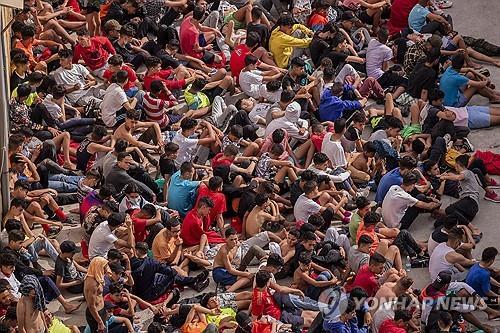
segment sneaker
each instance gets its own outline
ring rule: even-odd
[[[201,282],[197,282],[193,284],[192,289],[196,291],[196,292],[200,292],[207,288],[211,280],[207,279],[206,280]]]
[[[463,143],[463,149],[464,147],[467,151],[468,152],[472,152],[474,151],[474,147],[468,138],[464,138],[462,139]]]
[[[486,192],[484,198],[486,200],[497,203],[500,203],[500,197],[497,193],[493,191],[488,191],[490,192]]]
[[[411,259],[411,267],[414,268],[421,268],[428,267],[429,263],[429,259],[417,257],[418,258]]]
[[[59,235],[62,230],[62,228],[55,226],[50,226],[46,234],[48,239],[54,239]]]
[[[365,197],[369,197],[368,196],[370,192],[370,189],[368,188],[362,188],[364,189],[359,189],[356,194],[357,197],[361,196]]]
[[[64,221],[60,221],[64,224],[71,225],[69,226],[74,226],[79,224],[80,223],[76,221],[69,217],[67,217]]]
[[[491,178],[489,179],[491,179],[489,184],[488,185],[489,188],[495,189],[500,188],[500,184],[497,183],[495,179]]]
[[[180,298],[180,290],[177,288],[173,288],[171,292],[172,294],[172,298],[166,305],[167,307],[171,307],[174,304],[178,303],[178,302]]]
[[[441,1],[436,1],[435,4],[439,9],[447,9],[452,7],[453,6],[453,2],[452,1],[444,0],[439,0]]]
[[[207,269],[203,269],[200,273],[196,275],[197,282],[201,282],[207,280],[209,276],[209,271]]]
[[[451,139],[451,135],[447,133],[447,134],[444,135],[443,138],[445,141],[447,150],[451,149],[452,145],[453,145],[453,141]]]

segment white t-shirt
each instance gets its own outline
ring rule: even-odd
[[[378,333],[380,327],[383,322],[388,319],[394,319],[394,308],[396,304],[396,301],[389,301],[391,302],[386,302],[381,304],[377,309],[373,315],[372,323],[371,327],[373,333]]]
[[[383,62],[389,61],[393,58],[393,54],[391,49],[387,45],[381,44],[377,39],[372,39],[368,45],[366,56],[366,72],[368,76],[378,79],[385,73],[382,69]]]
[[[447,106],[446,108],[452,111],[455,115],[455,119],[453,122],[454,126],[457,126],[468,127],[468,114],[467,107],[459,107],[461,108],[451,107]]]
[[[62,110],[60,106],[53,101],[53,96],[49,93],[45,98],[42,104],[45,106],[52,119],[57,120],[62,116]]]
[[[114,248],[114,242],[118,239],[111,230],[106,220],[96,227],[90,238],[88,251],[90,260],[97,256],[106,257],[109,250]]]
[[[269,109],[270,109],[271,105],[268,103],[257,103],[248,115],[250,120],[257,125],[257,121],[261,118],[265,120]]]
[[[305,194],[301,194],[297,200],[294,206],[294,214],[296,221],[300,221],[307,222],[310,216],[316,214],[320,212],[321,206],[312,199],[307,198]]]
[[[176,166],[179,168],[182,163],[187,161],[191,161],[195,154],[199,139],[187,138],[182,134],[182,130],[179,130],[176,134],[172,140],[172,142],[177,144],[179,146],[177,159],[175,161]]]
[[[258,70],[253,70],[251,71],[241,71],[239,77],[239,83],[241,88],[243,92],[249,96],[257,99],[261,97],[260,94],[260,86],[263,85],[263,79],[262,72]]]
[[[77,83],[79,84],[82,89],[85,84],[85,78],[91,73],[83,65],[77,64],[73,64],[71,69],[65,69],[61,67],[54,71],[54,78],[57,84],[63,84],[66,89],[71,88]],[[75,104],[81,97],[85,96],[87,90],[80,89],[80,90],[65,94],[66,98],[71,102],[69,103]]]
[[[334,133],[328,132],[324,137],[322,143],[321,152],[327,155],[330,160],[334,166],[338,166],[343,167],[347,166],[347,162],[344,150],[341,141],[332,141],[331,138]]]
[[[113,82],[106,90],[101,105],[102,119],[106,126],[111,127],[116,124],[116,112],[122,108],[123,104],[127,102],[128,100],[125,92],[121,86]]]
[[[19,280],[17,280],[17,279],[13,273],[9,277],[5,276],[0,270],[0,279],[4,279],[8,281],[12,289],[11,292],[13,296],[17,299],[19,299],[21,296],[19,289],[21,284]]]
[[[382,203],[382,215],[384,222],[388,227],[392,228],[396,228],[399,226],[400,222],[406,211],[409,207],[413,206],[419,201],[404,190],[398,185],[391,186],[384,199]]]
[[[374,141],[385,141],[387,144],[391,145],[391,143],[389,139],[385,130],[383,129],[381,129],[376,131],[371,134],[368,140],[369,141],[373,142]]]

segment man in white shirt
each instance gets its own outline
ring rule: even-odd
[[[129,100],[123,88],[128,81],[128,72],[121,70],[116,73],[116,82],[111,84],[106,90],[100,107],[103,121],[107,127],[113,127],[122,123],[125,121],[126,111],[135,109],[138,104],[138,98],[142,99],[139,93],[134,97]]]
[[[401,230],[408,229],[420,212],[431,211],[440,207],[441,203],[437,200],[432,198],[430,202],[424,202],[414,197],[410,194],[415,188],[415,184],[419,181],[420,175],[414,171],[407,174],[403,175],[403,182],[401,186],[397,185],[391,186],[382,203],[382,215],[385,225],[391,228],[396,228],[400,227]]]
[[[83,65],[72,63],[72,51],[69,49],[61,49],[58,54],[60,58],[60,63],[61,67],[54,71],[54,78],[57,84],[62,84],[66,89],[66,98],[71,105],[85,106],[92,101],[97,106],[101,103],[104,92],[100,87],[96,85],[97,81]]]
[[[268,125],[265,132],[265,137],[266,137],[273,133],[277,129],[282,129],[286,131],[290,138],[293,138],[302,141],[307,140],[309,136],[309,132],[307,130],[307,122],[299,118],[300,113],[301,109],[300,105],[296,102],[291,102],[286,108],[283,116],[279,116],[271,121]],[[282,101],[284,93],[289,93],[294,94],[290,91],[282,92]]]
[[[334,133],[328,132],[324,137],[322,143],[321,152],[327,155],[332,164],[333,167],[338,167],[347,168],[347,161],[345,153],[342,144],[341,139],[344,134],[346,130],[346,120],[343,118],[338,118],[334,123]]]
[[[14,274],[15,267],[17,259],[13,254],[9,253],[2,253],[0,256],[0,279],[4,279],[8,281],[11,288],[11,293],[17,301],[21,296],[19,292],[19,288],[21,284],[17,279]]]
[[[197,120],[188,117],[183,119],[180,125],[181,129],[176,134],[171,141],[179,146],[177,157],[175,160],[175,164],[178,169],[183,162],[191,162],[194,158],[197,150],[199,146],[211,146],[216,140],[216,134],[211,124],[204,120],[200,122],[199,126],[203,128],[204,130],[200,138],[192,138],[198,125]]]
[[[97,226],[91,236],[89,243],[89,257],[91,261],[96,256],[106,257],[109,250],[113,248],[131,248],[135,243],[132,227],[132,222],[129,216],[124,213],[112,213],[108,218],[108,220],[103,222]],[[127,240],[120,239],[115,235],[115,231],[125,223],[127,234]]]
[[[276,102],[276,94],[278,97],[282,90],[279,88],[272,92],[267,90],[266,83],[277,80],[284,74],[276,68],[266,71],[261,71],[257,69],[258,58],[252,54],[248,54],[245,58],[245,66],[239,75],[239,83],[242,90],[245,94],[256,99],[264,98],[272,102]]]

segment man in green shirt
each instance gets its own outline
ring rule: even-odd
[[[371,202],[368,198],[363,196],[359,196],[355,202],[357,209],[355,213],[351,217],[351,219],[348,225],[350,237],[349,238],[352,245],[356,244],[357,232],[361,222],[366,214],[370,211],[371,206]]]

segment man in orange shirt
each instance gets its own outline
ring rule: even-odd
[[[33,46],[42,45],[46,47],[63,47],[58,43],[53,41],[47,40],[39,40],[35,38],[36,31],[34,27],[26,25],[22,28],[21,33],[22,39],[15,44],[15,48],[22,49],[28,57],[30,64],[30,68],[34,71],[41,71],[47,74],[47,63],[57,59],[57,54],[53,55],[45,61],[37,61],[34,56],[33,51]]]

